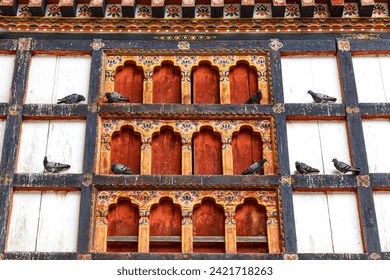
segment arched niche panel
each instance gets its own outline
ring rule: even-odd
[[[181,103],[181,73],[180,68],[169,63],[163,63],[160,67],[154,69],[153,76],[153,103]]]
[[[252,129],[247,127],[243,127],[239,132],[233,135],[231,144],[232,148],[233,156],[233,174],[238,175],[252,164],[258,161],[262,158],[262,142],[260,134],[253,133]],[[264,174],[262,169],[262,172],[258,172],[258,174]]]
[[[173,204],[172,200],[168,198],[162,198],[159,203],[159,204],[152,206],[149,217],[150,225],[150,252],[181,252],[181,224],[182,220],[181,209],[179,205]],[[178,239],[174,242],[163,241],[153,242],[153,237],[171,237]]]
[[[129,200],[123,199],[119,199],[117,204],[110,206],[107,217],[108,223],[107,233],[108,237],[113,236],[129,236],[138,237],[139,211],[138,206],[134,205]],[[107,242],[107,252],[138,252],[138,242]]]
[[[128,166],[131,170],[137,174],[140,174],[140,167],[141,147],[142,143],[141,140],[141,136],[131,127],[125,127],[118,133],[113,135],[111,141],[111,163],[119,163]]]
[[[219,73],[217,70],[213,69],[211,65],[206,63],[201,63],[192,73],[192,104],[220,104],[220,98],[219,77]]]
[[[256,200],[247,199],[243,204],[238,206],[235,215],[236,229],[237,239],[241,236],[246,236],[244,237],[253,236],[267,236],[267,232],[266,223],[267,219],[265,206],[258,204]],[[237,253],[268,253],[268,243],[252,242],[237,242]]]
[[[206,198],[202,200],[201,204],[195,206],[193,212],[192,216],[193,226],[193,232],[194,238],[193,249],[194,253],[225,253],[225,244],[224,240],[225,232],[225,216],[223,208],[215,203],[215,200]],[[206,240],[202,242],[197,241],[197,237],[203,238],[212,237],[220,237],[219,242]]]
[[[256,93],[258,89],[258,81],[257,76],[256,69],[250,67],[245,63],[242,62],[231,68],[229,72],[230,96],[231,104],[242,104],[249,99],[248,98]]]
[[[214,175],[223,174],[222,163],[222,144],[220,136],[214,134],[211,128],[206,127],[201,129],[199,133],[194,136],[193,141],[193,171],[195,175]]]
[[[159,134],[154,135],[152,139],[152,174],[164,174],[175,175],[181,174],[181,158],[182,148],[181,137],[173,132],[173,130],[169,127],[162,127]]]
[[[120,93],[130,99],[130,103],[143,103],[143,88],[144,72],[142,68],[138,67],[132,62],[127,62],[123,68],[118,69],[115,75],[115,80],[114,87],[115,91]]]

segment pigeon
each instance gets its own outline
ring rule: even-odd
[[[301,174],[305,175],[309,173],[316,173],[320,172],[319,170],[308,165],[302,162],[300,162],[296,161],[295,164],[296,170]]]
[[[262,94],[261,90],[258,90],[256,94],[251,96],[244,104],[260,104],[260,102],[262,98]]]
[[[57,104],[65,103],[66,104],[76,104],[82,101],[85,101],[85,97],[82,95],[76,94],[78,93],[74,93],[72,94],[67,96],[63,98],[57,100]]]
[[[43,162],[45,170],[51,173],[56,173],[62,171],[71,167],[70,165],[66,164],[64,164],[56,162],[50,162],[47,160],[47,156],[45,156]]]
[[[267,160],[266,159],[262,159],[258,162],[256,162],[251,165],[245,170],[240,174],[244,175],[253,174],[259,175],[256,173],[263,169],[263,166],[266,161],[267,163]]]
[[[113,163],[111,166],[111,171],[115,174],[131,174],[129,175],[136,174],[126,166],[122,164]]]
[[[310,90],[306,93],[310,94],[315,102],[316,103],[326,103],[331,101],[334,102],[338,99],[327,95],[325,95],[320,93],[316,93]]]
[[[338,159],[333,159],[332,162],[333,162],[336,169],[344,174],[350,171],[355,173],[355,171],[357,175],[358,174],[360,173],[360,168],[357,168],[347,164],[347,163],[342,162],[337,160]]]
[[[129,99],[125,97],[121,94],[117,92],[113,91],[114,92],[106,92],[105,95],[108,100],[109,103],[116,103],[122,101],[127,102],[131,101]]]

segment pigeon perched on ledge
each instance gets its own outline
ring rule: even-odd
[[[240,174],[244,175],[253,174],[259,175],[256,173],[263,169],[263,166],[266,161],[267,163],[267,159],[262,159],[258,162],[256,162],[251,165],[245,170]]]
[[[306,93],[310,94],[315,102],[316,103],[322,103],[333,102],[337,101],[337,98],[332,97],[324,94],[314,92],[310,90]]]
[[[76,104],[78,103],[86,100],[84,96],[76,93],[73,93],[73,94],[66,96],[63,98],[57,100],[57,104],[65,103],[66,104]]]
[[[113,91],[114,92],[106,92],[105,95],[108,100],[109,103],[115,103],[123,101],[126,102],[130,102],[130,100],[121,94],[117,92]]]
[[[262,98],[262,94],[261,90],[258,90],[256,94],[251,96],[244,104],[260,104],[260,102]]]
[[[308,165],[302,162],[300,162],[296,161],[295,164],[296,170],[301,174],[305,175],[311,173],[316,173],[320,172],[319,170]]]
[[[126,166],[122,164],[113,163],[111,166],[111,171],[115,174],[131,174],[129,175],[136,174]]]
[[[336,169],[344,174],[348,172],[352,172],[358,174],[360,173],[360,168],[357,168],[350,165],[341,161],[336,160],[338,159],[333,159],[332,162],[333,162]]]
[[[51,173],[56,173],[62,171],[71,167],[70,165],[66,164],[64,164],[56,162],[50,162],[47,160],[47,156],[45,156],[43,162],[45,170]]]

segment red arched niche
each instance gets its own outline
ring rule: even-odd
[[[202,128],[199,134],[195,135],[193,141],[193,173],[196,175],[208,175],[223,174],[222,163],[222,147],[221,136],[213,134],[212,128]]]
[[[247,199],[243,204],[237,207],[235,215],[236,231],[237,237],[242,236],[267,236],[266,221],[267,219],[266,214],[266,210],[265,206],[258,204],[256,200]],[[237,242],[237,253],[268,253],[268,243],[252,242]]]
[[[124,67],[118,70],[115,75],[115,80],[114,87],[115,91],[120,93],[126,97],[129,98],[131,103],[143,103],[143,88],[144,72],[142,68],[136,66],[134,62],[129,62],[124,65]]]
[[[151,209],[149,218],[150,224],[150,237],[159,236],[170,236],[179,237],[180,242],[153,242],[151,238],[150,247],[150,252],[181,252],[181,224],[182,220],[181,209],[179,205],[175,205],[170,198],[162,198],[158,205],[154,205]]]
[[[230,94],[231,104],[242,104],[249,99],[248,98],[256,93],[258,89],[258,80],[257,76],[256,69],[249,67],[246,63],[242,62],[235,66],[230,69],[229,74]]]
[[[164,63],[162,66],[155,69],[153,75],[153,103],[181,103],[181,72],[179,68],[169,63]]]
[[[159,134],[153,136],[152,141],[152,174],[171,174],[169,175],[181,174],[181,157],[182,149],[181,136],[174,134],[173,130],[169,127],[162,127]]]
[[[107,219],[108,217],[107,234],[109,236],[138,236],[139,212],[138,206],[132,204],[129,200],[123,199],[118,201],[118,203],[110,208],[108,212]],[[138,252],[138,242],[107,242],[107,252]]]
[[[233,175],[239,175],[253,163],[259,161],[262,157],[262,140],[260,135],[252,132],[254,131],[250,128],[245,127],[240,129],[240,130],[237,134],[233,135],[231,145],[232,145],[233,161]],[[263,174],[263,171],[257,173],[259,174]]]
[[[117,163],[124,164],[137,174],[140,174],[140,165],[141,147],[142,143],[141,140],[141,136],[130,127],[127,127],[122,129],[119,133],[113,135],[111,141],[111,163]]]
[[[202,63],[192,73],[192,104],[220,104],[219,74],[218,70],[214,70],[210,64]]]
[[[203,199],[200,205],[195,206],[193,212],[192,216],[193,226],[193,236],[225,236],[225,216],[224,211],[222,207],[217,205],[213,199]],[[225,242],[193,242],[193,251],[196,253],[201,253],[205,252],[210,253],[225,253]]]

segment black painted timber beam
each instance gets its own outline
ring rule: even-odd
[[[54,117],[79,118],[85,118],[88,112],[86,104],[24,104],[23,107],[23,116],[28,119],[31,118]]]
[[[59,7],[61,14],[62,17],[76,17],[77,5],[77,0],[72,0],[64,2],[60,1],[59,3]]]

